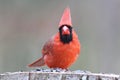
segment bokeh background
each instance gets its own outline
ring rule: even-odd
[[[41,49],[45,42],[46,41],[53,35],[58,31],[58,25],[61,17],[64,10],[68,4],[71,9],[72,19],[74,27],[74,28],[79,36],[80,41],[82,46],[81,51],[81,55],[80,55],[78,60],[69,68],[72,70],[76,70],[78,69],[83,70],[87,70],[93,72],[119,73],[120,73],[120,0],[0,0],[0,73],[12,71],[28,70],[32,69],[27,67],[27,63],[28,64],[38,59],[41,55]]]

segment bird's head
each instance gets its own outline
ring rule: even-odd
[[[70,43],[72,40],[72,25],[71,18],[70,9],[67,7],[64,11],[64,12],[61,19],[59,24],[59,28],[60,38],[61,42],[65,43],[63,44]]]

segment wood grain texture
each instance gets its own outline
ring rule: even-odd
[[[67,72],[46,72],[36,71],[33,71],[29,72],[9,72],[2,74],[0,74],[0,80],[120,80],[120,75],[113,74],[109,74],[95,73],[88,73],[84,72],[83,74],[83,72],[81,73]]]

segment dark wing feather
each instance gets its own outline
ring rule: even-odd
[[[31,67],[39,67],[45,65],[44,58],[45,55],[52,51],[53,43],[53,39],[51,39],[47,41],[43,47],[42,51],[42,55],[43,54],[41,58],[32,63],[27,66]]]
[[[53,38],[52,38],[48,40],[43,47],[42,52],[43,56],[47,54],[52,51],[53,47]]]

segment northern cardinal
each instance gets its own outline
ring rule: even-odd
[[[71,19],[70,9],[68,7],[65,9],[59,24],[59,32],[55,34],[52,38],[47,41],[43,47],[42,52],[42,57],[36,61],[31,64],[27,65],[30,67],[39,67],[45,65],[46,65],[50,68],[59,68],[66,69],[74,62],[75,62],[78,57],[78,56],[80,52],[80,43],[78,37],[76,33],[73,29]]]

